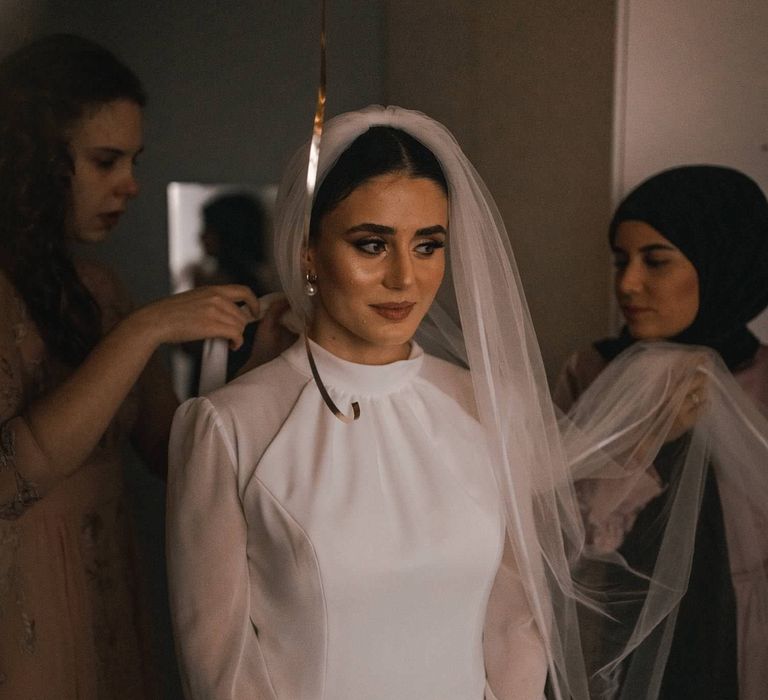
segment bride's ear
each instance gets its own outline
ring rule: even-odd
[[[303,276],[309,273],[314,273],[315,269],[315,251],[314,246],[310,243],[308,243],[301,246],[301,274]]]

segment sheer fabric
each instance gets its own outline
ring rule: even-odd
[[[585,617],[584,631],[591,633],[590,658],[604,671],[592,680],[604,696],[713,699],[762,698],[768,688],[766,639],[752,636],[754,620],[765,629],[764,553],[756,536],[766,518],[763,471],[765,426],[717,358],[721,358],[760,406],[768,394],[766,351],[745,325],[764,308],[768,299],[768,202],[757,184],[745,174],[723,166],[689,165],[658,172],[630,192],[618,206],[608,230],[613,244],[623,222],[642,222],[652,227],[685,255],[698,274],[699,308],[693,323],[665,343],[628,348],[637,343],[627,327],[615,338],[602,339],[572,361],[554,395],[561,406],[569,408],[583,435],[571,424],[565,434],[568,448],[582,440],[584,451],[574,453],[581,473],[589,476],[577,484],[591,551],[602,557],[613,552],[613,561],[583,567],[611,610],[624,610],[637,638],[632,641],[629,628]],[[648,688],[638,682],[638,673],[653,680]],[[636,570],[635,576],[620,573],[621,565]]]
[[[591,679],[594,697],[657,698],[660,687],[693,689],[711,673],[710,687],[701,689],[699,697],[763,698],[768,682],[765,672],[768,662],[768,548],[764,534],[768,519],[768,421],[711,349],[665,343],[646,343],[633,345],[607,366],[591,384],[589,375],[601,365],[586,358],[570,377],[571,390],[589,383],[564,420],[564,442],[569,452],[587,528],[587,554],[575,576],[618,622],[581,615],[594,674]],[[710,659],[671,658],[665,669],[678,615],[691,615],[703,629],[714,626],[700,648]],[[717,543],[718,522],[709,527],[709,541],[701,542],[707,518],[720,518],[725,525],[725,541]],[[721,677],[735,667],[738,644],[738,678],[727,682]],[[704,608],[691,612],[685,608],[698,595]],[[722,558],[726,580],[718,581],[718,555]],[[690,591],[694,582],[704,581],[705,591]],[[724,664],[720,674],[705,665]],[[691,409],[693,394],[704,402]],[[707,570],[699,571],[703,561],[709,561]]]

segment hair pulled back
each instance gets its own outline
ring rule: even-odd
[[[448,186],[444,173],[435,155],[419,141],[401,129],[389,126],[373,126],[357,137],[341,155],[320,184],[313,205],[310,226],[310,241],[316,240],[322,218],[361,185],[375,177],[392,173],[401,173],[414,178],[425,178],[433,181],[448,195]]]

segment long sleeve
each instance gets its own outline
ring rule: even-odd
[[[237,488],[234,452],[213,406],[206,398],[186,402],[177,412],[172,429],[169,459],[167,549],[172,616],[185,693],[189,699],[210,700],[248,699],[263,700],[275,698],[260,651],[258,637],[249,614],[249,575],[246,551],[247,528]]]
[[[487,679],[486,700],[541,700],[544,695],[544,688],[547,672],[547,661],[542,639],[528,603],[511,546],[507,540],[501,563],[492,588],[487,609],[484,633],[484,649]]]

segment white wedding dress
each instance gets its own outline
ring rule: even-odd
[[[318,370],[335,403],[344,411],[358,400],[362,417],[351,425],[338,421],[326,407],[312,379],[302,339],[278,358],[205,397],[186,402],[176,414],[170,448],[168,555],[173,617],[185,691],[189,697],[210,700],[253,698],[300,700],[477,700],[488,698],[541,699],[547,670],[545,654],[509,547],[505,547],[504,522],[481,427],[475,417],[469,373],[426,354],[414,344],[409,359],[378,367],[345,362],[312,343]]]

